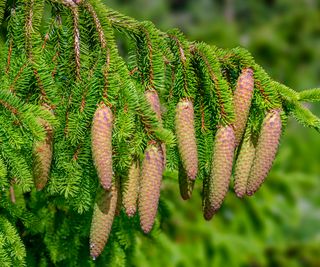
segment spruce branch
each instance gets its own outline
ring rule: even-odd
[[[200,71],[207,72],[210,79],[214,86],[214,90],[213,94],[216,98],[221,122],[228,124],[233,122],[234,116],[234,112],[233,108],[231,104],[232,98],[230,90],[227,85],[227,84],[221,74],[220,70],[220,66],[218,61],[213,51],[210,47],[205,44],[195,44],[190,47],[191,53],[199,59],[200,61],[199,67]],[[205,66],[200,66],[201,62],[203,62]]]
[[[299,92],[298,99],[299,101],[314,102],[319,102],[320,100],[320,88],[316,88],[314,89],[310,89]]]
[[[155,237],[159,229],[157,214],[158,206],[163,219],[165,206],[159,199],[162,177],[179,182],[181,198],[190,199],[199,179],[203,181],[205,218],[209,220],[220,207],[228,190],[234,155],[238,154],[235,167],[236,181],[235,189],[238,196],[250,195],[257,190],[266,176],[277,150],[279,138],[290,114],[302,124],[320,131],[320,119],[300,103],[320,101],[320,88],[298,92],[273,80],[244,48],[222,49],[202,43],[191,42],[178,30],[160,31],[150,22],[139,22],[107,7],[99,0],[21,0],[17,1],[0,1],[0,20],[6,6],[12,9],[8,19],[6,43],[2,45],[0,79],[3,86],[0,92],[0,188],[4,188],[0,201],[1,214],[0,219],[0,261],[16,266],[23,265],[26,257],[25,249],[16,229],[21,230],[25,238],[43,237],[44,247],[37,257],[48,264],[64,264],[75,257],[79,263],[86,256],[82,251],[89,250],[85,242],[91,234],[91,256],[98,257],[108,240],[107,248],[100,259],[127,253],[138,238],[134,231],[140,231],[138,217],[127,219],[121,209],[122,202],[129,217],[134,214],[138,202],[142,231],[148,232],[154,229],[151,238]],[[124,59],[118,46],[115,31],[123,33],[130,43],[128,60]],[[128,176],[124,197],[121,201],[120,186]],[[40,189],[47,185],[42,192],[34,191],[35,184]],[[276,127],[270,115],[276,113]],[[93,205],[94,209],[91,232],[88,226],[92,218]],[[64,252],[70,242],[75,246]],[[44,17],[44,10],[49,13],[49,18]],[[104,188],[100,188],[99,178]],[[267,147],[271,138],[273,143]],[[12,178],[15,182],[13,192]]]

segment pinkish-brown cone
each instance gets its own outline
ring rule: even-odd
[[[232,170],[234,153],[235,145],[235,137],[233,129],[231,126],[219,127],[215,137],[215,141],[213,151],[211,173],[205,192],[204,198],[204,218],[209,221],[212,217],[221,206],[229,187]]]
[[[253,195],[260,187],[264,181],[268,174],[271,168],[278,149],[281,134],[282,130],[282,123],[280,115],[281,110],[278,109],[274,110],[270,110],[267,114],[263,122],[256,149],[255,156],[248,181],[247,188],[247,195]]]
[[[235,165],[234,178],[234,188],[236,195],[240,198],[241,198],[246,194],[247,184],[250,172],[255,155],[255,148],[250,137],[247,138],[245,137],[242,143],[240,151]]]
[[[179,184],[180,194],[183,200],[187,200],[191,198],[195,182],[195,180],[190,180],[187,176],[183,167],[182,164],[179,164],[179,172],[178,176]]]
[[[126,181],[124,190],[123,199],[123,205],[125,209],[126,214],[130,217],[134,216],[136,212],[137,206],[137,202],[139,190],[140,172],[140,167],[138,162],[137,161],[133,161],[129,170],[128,177],[127,181]]]
[[[176,133],[179,153],[181,158],[182,164],[188,179],[195,180],[197,175],[198,169],[198,156],[196,140],[194,122],[194,111],[192,102],[188,100],[181,100],[177,105],[176,109],[175,124]]]
[[[162,116],[160,100],[158,94],[155,90],[147,90],[145,93],[146,98],[153,111],[154,111],[161,126],[162,126]],[[166,147],[165,143],[161,143],[161,147],[164,157],[164,167],[166,164]]]
[[[159,199],[160,195],[160,190],[162,178],[163,170],[163,162],[164,158],[160,146],[156,144],[152,144],[147,147],[145,153],[145,157],[142,164],[142,167],[140,183],[139,204],[140,225],[144,233],[150,232],[153,226],[157,212]]]
[[[33,147],[33,170],[34,182],[37,190],[42,190],[47,183],[49,176],[52,158],[53,150],[53,130],[49,123],[43,120],[40,120],[40,124],[44,127],[46,134],[45,140],[36,142]]]
[[[113,117],[112,112],[109,107],[108,107],[103,104],[97,108],[93,118],[91,133],[92,151],[93,161],[101,184],[103,188],[107,190],[111,188],[113,171],[112,170],[112,125]]]
[[[158,94],[155,90],[149,90],[145,92],[145,94],[146,98],[152,109],[155,113],[160,124],[161,123],[162,123],[161,109],[160,100]]]
[[[113,183],[111,190],[109,191],[102,189],[98,193],[94,207],[93,217],[92,220],[90,234],[90,254],[94,259],[100,255],[104,248],[107,242],[112,226],[115,214],[116,206],[117,206],[118,188]]]
[[[251,104],[252,97],[253,95],[254,83],[253,70],[249,68],[244,68],[238,79],[236,88],[234,92],[234,96],[233,100],[235,113],[235,118],[234,125],[236,141],[236,146],[238,146],[242,138],[246,125],[248,117]]]

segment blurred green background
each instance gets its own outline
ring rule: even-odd
[[[197,187],[191,200],[187,202],[181,201],[176,181],[166,180],[163,186],[160,209],[162,213],[161,221],[162,231],[157,233],[156,242],[142,235],[137,241],[136,251],[127,260],[128,266],[217,266],[320,266],[320,135],[313,130],[303,128],[294,121],[290,120],[286,132],[282,138],[280,149],[273,168],[262,189],[252,198],[237,199],[231,189],[222,208],[211,222],[207,222],[203,219],[201,209],[201,182]],[[107,0],[106,5],[139,20],[151,20],[158,28],[165,30],[174,27],[180,28],[190,40],[199,40],[225,48],[240,46],[245,47],[251,52],[258,63],[262,65],[273,78],[297,90],[320,87],[320,1],[316,0],[199,0],[195,1],[187,0]],[[320,116],[320,105],[310,105],[311,109]]]

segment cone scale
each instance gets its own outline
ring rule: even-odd
[[[108,190],[111,188],[113,171],[112,170],[112,125],[113,117],[112,112],[109,107],[102,104],[97,109],[94,115],[92,124],[91,133],[92,151],[93,161],[101,184],[104,189]]]
[[[204,218],[209,221],[212,217],[221,206],[229,187],[230,179],[232,172],[233,160],[235,144],[235,137],[233,128],[230,126],[227,126],[218,128],[215,138],[212,160],[211,173],[206,185],[203,204],[204,204]]]
[[[107,191],[103,189],[99,191],[94,205],[94,209],[90,233],[90,254],[94,259],[100,255],[104,248],[106,244],[110,234],[114,218],[117,205],[118,189],[115,183],[112,187],[111,191]]]
[[[158,205],[160,194],[160,190],[163,171],[163,163],[164,159],[161,148],[158,144],[150,144],[147,148],[145,152],[145,157],[142,164],[142,168],[140,182],[139,205],[140,224],[142,229],[144,233],[150,232],[153,226],[155,218],[157,213]]]
[[[235,118],[234,125],[236,142],[236,146],[238,146],[242,138],[246,125],[251,104],[252,97],[253,95],[254,83],[253,70],[249,68],[242,69],[242,71],[238,79],[236,88],[234,92],[234,96],[233,100],[235,113]]]
[[[184,170],[189,180],[195,180],[197,175],[198,169],[198,156],[196,140],[195,134],[194,119],[194,111],[192,102],[188,100],[181,100],[177,105],[176,110],[175,125],[177,140],[178,148]]]
[[[40,124],[44,127],[46,134],[45,140],[36,142],[33,147],[33,170],[34,182],[37,190],[42,190],[47,183],[49,176],[52,158],[53,150],[53,132],[52,128],[49,123],[43,120],[40,120]]]
[[[281,111],[278,109],[276,110],[272,110],[268,112],[263,122],[256,149],[255,157],[253,163],[248,181],[247,188],[247,195],[251,196],[258,190],[264,181],[268,174],[272,166],[273,161],[276,155],[278,148],[281,134],[282,130],[282,124],[280,114]]]

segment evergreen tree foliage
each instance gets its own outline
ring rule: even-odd
[[[256,63],[250,53],[243,48],[223,49],[200,42],[190,42],[178,29],[162,32],[149,21],[140,22],[114,11],[97,0],[22,0],[10,1],[0,0],[0,18],[6,30],[5,41],[0,43],[0,259],[1,266],[91,266],[95,264],[90,256],[90,244],[100,244],[91,248],[91,254],[100,265],[124,266],[129,257],[133,262],[143,259],[143,239],[150,238],[169,251],[171,246],[159,229],[171,209],[159,196],[162,174],[165,179],[179,182],[182,199],[190,199],[193,190],[200,191],[199,184],[203,183],[204,211],[210,213],[204,216],[209,219],[220,207],[229,187],[233,161],[239,159],[244,141],[250,138],[259,152],[269,137],[265,133],[261,142],[260,137],[267,114],[274,110],[279,111],[283,131],[290,115],[302,124],[320,131],[320,119],[301,103],[320,101],[320,88],[298,92],[271,79],[264,69]],[[234,127],[238,124],[234,96],[241,73],[249,68],[252,72],[254,88],[240,125],[247,127],[236,138],[242,139],[239,146],[235,145]],[[115,36],[119,33],[130,42],[128,55],[121,57]],[[128,193],[130,184],[134,184],[133,195],[129,209],[124,202],[127,214],[122,208],[121,194]],[[141,175],[130,175],[132,166],[142,166]],[[259,154],[253,161],[256,167],[263,155]],[[139,214],[134,215],[135,209],[131,206],[139,203]],[[277,145],[268,157],[272,163]],[[189,109],[186,118],[182,111],[186,105]],[[145,233],[152,230],[148,238],[142,233],[140,223]],[[254,173],[247,173],[252,180]],[[260,223],[261,218],[254,218]]]

